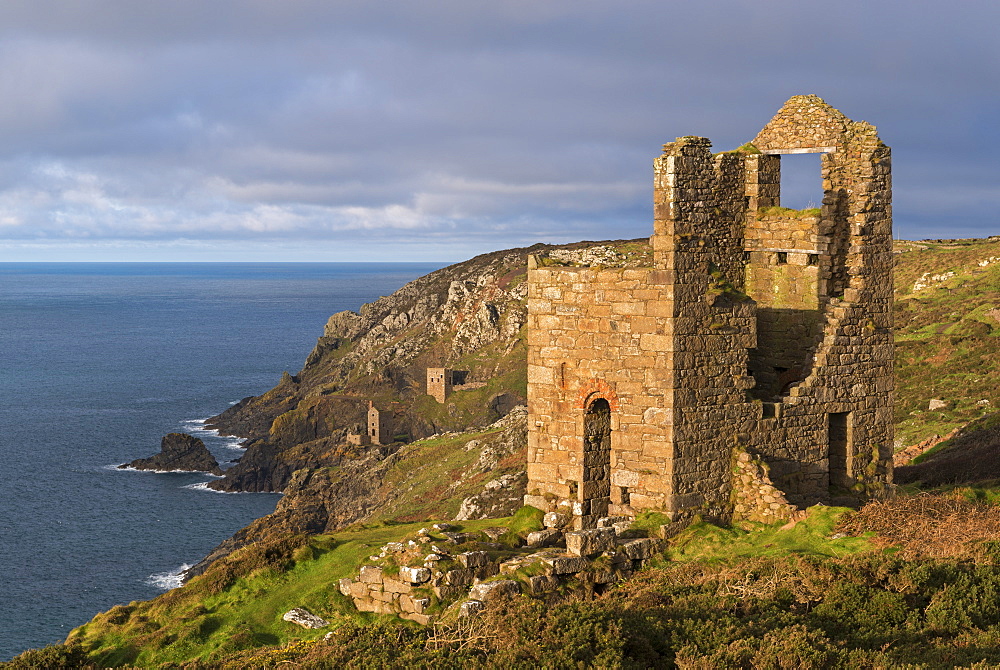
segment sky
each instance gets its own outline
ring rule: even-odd
[[[534,243],[643,237],[651,234],[652,162],[662,144],[682,135],[708,136],[719,151],[750,141],[790,95],[815,93],[853,119],[872,122],[893,151],[895,231],[901,239],[1000,235],[1000,38],[1000,2],[751,0],[571,0],[364,0],[2,0],[0,15],[0,261],[459,261],[478,253]],[[782,203],[801,207],[818,200],[818,166],[789,172]]]

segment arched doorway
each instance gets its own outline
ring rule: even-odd
[[[582,484],[580,494],[583,514],[592,517],[607,516],[610,501],[611,441],[611,407],[605,398],[597,398],[588,405],[584,417],[584,432]]]

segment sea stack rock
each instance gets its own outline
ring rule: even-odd
[[[165,472],[174,471],[188,471],[205,472],[216,475],[223,474],[217,461],[211,454],[202,440],[186,433],[169,433],[161,439],[161,452],[148,458],[138,459],[118,467],[122,469],[127,468]]]

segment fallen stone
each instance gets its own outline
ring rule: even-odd
[[[557,529],[561,529],[567,526],[570,522],[570,516],[556,512],[547,512],[543,518],[543,525],[548,529],[554,528]]]
[[[556,576],[542,575],[536,575],[528,578],[529,591],[533,594],[539,594],[549,592],[555,590],[559,585],[559,580]]]
[[[381,584],[383,580],[383,573],[382,568],[375,566],[365,565],[360,568],[359,580],[366,583],[374,583]]]
[[[604,552],[613,549],[615,545],[616,533],[612,528],[598,528],[587,530],[565,532],[565,538],[567,551],[577,556],[593,556]]]
[[[629,559],[636,560],[643,560],[652,557],[660,547],[660,541],[653,538],[640,538],[624,542],[620,545],[620,549]]]
[[[474,568],[481,567],[489,563],[489,554],[485,551],[472,551],[459,554],[456,557],[457,561],[465,568]]]
[[[527,546],[537,548],[550,546],[558,542],[562,535],[560,530],[553,528],[549,528],[539,531],[535,531],[528,534],[527,539]]]
[[[482,602],[477,600],[471,600],[464,603],[460,606],[460,617],[471,617],[485,609],[486,605]]]
[[[297,624],[305,628],[312,629],[322,628],[328,626],[329,622],[317,616],[310,613],[306,610],[301,608],[294,608],[283,615],[283,620]]]
[[[346,596],[351,596],[351,585],[354,583],[352,579],[348,578],[343,578],[339,580],[339,589],[342,594]]]
[[[933,410],[946,409],[948,405],[947,401],[940,399],[934,398],[929,400],[928,406],[928,410],[933,411]]]
[[[451,531],[457,528],[456,526],[446,523],[437,523],[432,525],[433,529],[440,532],[447,531]]]
[[[428,568],[410,567],[401,567],[399,574],[402,580],[410,583],[411,584],[421,584],[427,582],[431,577],[431,573]]]
[[[570,574],[580,572],[584,570],[588,567],[589,563],[586,558],[575,556],[564,556],[560,557],[547,557],[543,559],[550,567],[553,574]]]
[[[499,581],[484,582],[474,585],[470,590],[470,599],[486,602],[499,597],[517,595],[521,593],[521,587],[520,583],[512,580],[497,580]]]

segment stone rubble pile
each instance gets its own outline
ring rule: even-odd
[[[629,576],[662,549],[663,539],[630,536],[631,517],[606,517],[598,520],[598,529],[570,531],[571,517],[550,511],[544,518],[545,529],[529,533],[518,549],[510,549],[512,533],[506,528],[497,527],[474,533],[454,532],[454,527],[438,523],[431,529],[421,529],[414,540],[386,544],[374,559],[392,558],[381,565],[363,565],[356,578],[340,579],[340,593],[352,599],[358,611],[392,614],[423,624],[431,623],[433,616],[428,610],[434,602],[444,603],[455,602],[461,617],[476,614],[490,601],[523,593],[542,595],[552,592],[569,578],[597,590]],[[508,547],[495,541],[507,538]]]

